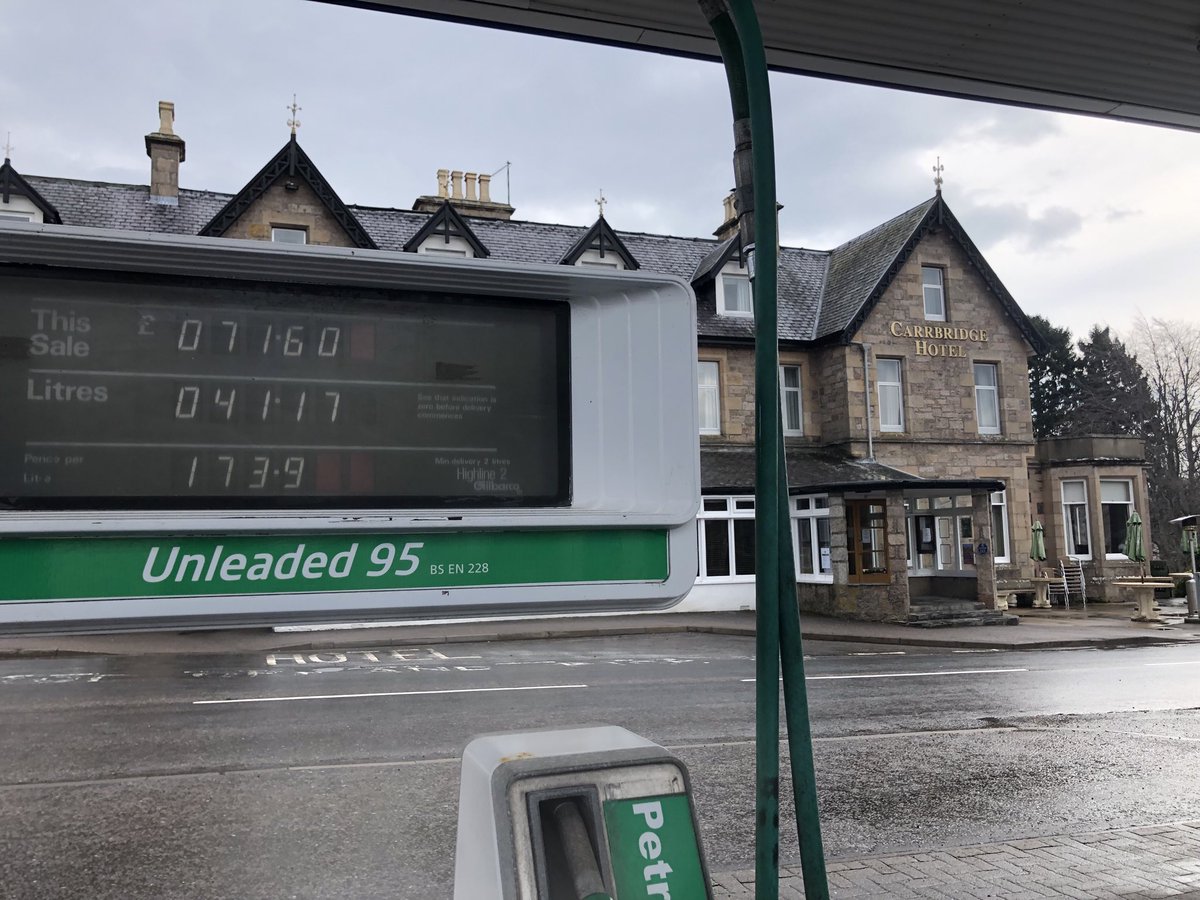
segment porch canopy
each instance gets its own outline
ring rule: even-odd
[[[774,70],[1196,130],[1200,130],[1200,23],[1193,0],[1040,0],[1036,4],[1021,0],[914,0],[901,4],[888,0],[792,0],[758,3],[768,65]],[[719,60],[717,46],[697,0],[319,0],[329,2],[550,35],[690,57]]]
[[[1006,487],[1002,480],[982,478],[924,478],[874,461],[850,457],[835,450],[789,448],[785,453],[789,494],[850,493],[867,493],[888,490],[901,490],[908,496],[937,496],[1002,491]],[[701,446],[702,491],[706,494],[753,493],[755,480],[754,447],[711,447]]]

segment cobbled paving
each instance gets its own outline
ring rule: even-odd
[[[1066,835],[869,858],[829,861],[827,867],[831,897],[847,900],[862,898],[935,898],[939,900],[1039,900],[1043,898],[1071,898],[1075,900],[1186,898],[1200,900],[1200,820],[1177,823]],[[752,869],[720,873],[713,876],[714,897],[720,900],[754,898],[754,873]],[[805,896],[800,866],[781,867],[780,900],[798,900]]]

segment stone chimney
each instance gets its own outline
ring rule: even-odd
[[[713,232],[714,236],[720,241],[724,241],[736,235],[739,231],[740,222],[736,199],[736,190],[730,192],[724,199],[724,220],[720,227]],[[779,212],[784,208],[783,204],[776,203],[777,218]]]
[[[510,220],[515,210],[511,205],[491,200],[490,191],[491,175],[459,170],[437,169],[437,191],[435,195],[424,195],[417,198],[412,207],[414,211],[433,213],[448,200],[461,215],[479,218]]]
[[[174,103],[167,101],[159,101],[159,129],[145,136],[146,151],[151,160],[150,202],[168,205],[177,205],[179,187],[178,178],[180,164],[185,160],[185,141],[173,133]]]
[[[713,233],[720,241],[724,241],[737,234],[739,226],[738,215],[735,198],[735,192],[731,191],[724,199],[724,219],[721,225]]]

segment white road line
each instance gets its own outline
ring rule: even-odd
[[[1159,662],[1160,663],[1144,663],[1145,666],[1169,666],[1192,665],[1200,665],[1200,660],[1189,660],[1187,661]]]
[[[941,671],[867,674],[806,676],[806,681],[868,679],[916,677],[958,675],[1007,673],[1026,672],[1030,670],[1024,668],[994,668],[990,669]],[[741,682],[754,682],[756,678],[743,678]]]
[[[906,655],[906,651],[879,651],[875,652],[852,652],[848,655],[857,657],[862,656],[891,656]]]
[[[530,691],[567,689],[588,688],[587,684],[564,684],[556,685],[433,690],[314,695],[279,697],[267,697],[192,701],[194,705],[208,705],[254,703],[283,702],[293,701],[408,696],[484,693]]]

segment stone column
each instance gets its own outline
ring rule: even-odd
[[[981,542],[988,545],[988,554],[984,556],[976,553],[975,559],[977,576],[977,599],[990,609],[1007,608],[1007,604],[999,606],[997,601],[991,516],[990,494],[985,491],[975,491],[972,496],[972,515],[974,540],[977,548]]]
[[[910,597],[908,580],[907,553],[907,526],[903,495],[903,491],[893,490],[886,493],[887,537],[888,545],[887,549],[890,580],[888,595],[891,616],[899,620],[907,620],[910,609]]]

